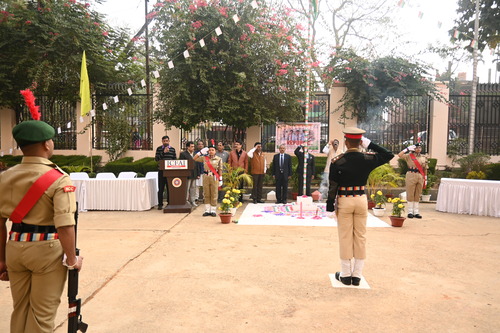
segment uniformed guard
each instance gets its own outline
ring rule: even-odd
[[[48,159],[53,155],[54,144],[52,140],[55,134],[55,129],[43,121],[32,120],[21,123],[14,127],[12,133],[24,156],[21,163],[0,174],[0,192],[2,196],[0,203],[0,279],[9,280],[13,302],[13,310],[11,318],[11,332],[53,332],[56,313],[64,287],[68,269],[82,269],[82,258],[76,256],[75,243],[74,215],[76,208],[75,189],[69,177]],[[7,228],[6,223],[8,219],[12,222],[12,228],[7,238]]]
[[[347,285],[359,286],[366,256],[365,243],[366,224],[368,207],[367,198],[365,194],[365,185],[371,171],[377,167],[388,162],[394,157],[393,153],[363,137],[364,130],[353,127],[344,128],[346,152],[335,157],[332,161],[329,177],[330,185],[327,203],[327,211],[335,211],[335,199],[336,204],[339,240],[339,250],[341,262],[341,271],[335,274],[336,279]],[[359,149],[360,145],[364,148],[374,151],[374,153],[362,153]],[[351,258],[354,258],[354,264],[351,268]]]
[[[204,168],[203,187],[205,210],[203,216],[211,216],[216,217],[218,190],[219,185],[222,185],[222,172],[223,164],[221,158],[216,155],[216,149],[213,144],[202,149],[195,156],[195,161],[202,162],[204,163]]]
[[[408,207],[408,218],[416,218],[421,219],[422,217],[419,213],[419,203],[422,190],[425,186],[425,181],[427,176],[428,162],[427,157],[421,154],[422,148],[420,143],[408,147],[401,151],[398,156],[406,161],[408,168],[405,179]]]

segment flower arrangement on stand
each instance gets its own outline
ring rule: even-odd
[[[234,213],[237,208],[243,206],[239,199],[241,192],[239,189],[232,189],[226,191],[226,192],[219,208],[220,212],[219,214],[222,223],[229,223]]]
[[[395,227],[400,227],[402,226],[405,219],[405,217],[402,217],[403,212],[404,214],[405,208],[404,204],[406,201],[401,199],[397,197],[393,198],[389,198],[387,202],[392,203],[392,207],[390,219],[391,221],[391,225]]]
[[[378,191],[370,196],[372,201],[375,203],[375,207],[372,208],[373,213],[374,215],[379,217],[384,215],[385,213],[385,207],[384,207],[387,201],[387,197],[384,195],[382,191],[378,190]]]

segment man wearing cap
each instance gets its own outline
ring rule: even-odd
[[[64,287],[68,269],[82,269],[82,258],[75,255],[75,224],[74,215],[76,210],[75,189],[69,177],[48,159],[53,155],[55,130],[45,122],[34,120],[22,122],[13,128],[13,135],[24,156],[21,163],[0,174],[0,192],[2,196],[0,203],[0,280],[10,280],[10,285],[14,308],[11,317],[11,332],[53,332],[56,313]],[[12,228],[7,238],[6,219],[12,221]]]
[[[219,185],[222,185],[222,172],[223,166],[221,158],[216,155],[216,148],[212,145],[201,149],[194,157],[195,161],[203,163],[204,170],[203,187],[205,210],[203,216],[216,216],[216,210]]]
[[[422,190],[424,186],[427,173],[428,164],[427,157],[421,154],[422,148],[420,143],[407,147],[398,154],[399,158],[405,160],[408,166],[408,170],[405,179],[408,207],[408,218],[416,218],[421,219],[422,217],[419,213],[419,203]]]
[[[341,271],[335,273],[335,278],[344,284],[358,286],[361,280],[366,254],[365,245],[366,241],[367,199],[364,191],[368,176],[373,169],[388,162],[394,157],[393,153],[363,137],[365,131],[354,127],[344,128],[346,152],[335,157],[332,161],[329,177],[330,185],[329,194],[327,202],[327,211],[331,212],[335,210],[335,199],[337,207],[337,216],[341,265]],[[359,150],[360,146],[376,153],[363,153]],[[354,264],[351,266],[351,258],[354,258]]]

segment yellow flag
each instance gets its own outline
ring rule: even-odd
[[[86,58],[85,51],[83,51],[81,70],[80,87],[80,93],[79,93],[81,101],[81,115],[84,116],[91,110],[91,106],[90,85],[89,80],[86,63]]]

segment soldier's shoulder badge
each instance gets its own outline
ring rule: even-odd
[[[372,160],[374,158],[375,154],[374,152],[365,152],[364,154],[364,158],[367,160]]]
[[[332,158],[331,163],[334,163],[341,159],[344,155],[343,153],[341,154],[340,154]]]
[[[76,188],[75,186],[69,185],[68,186],[64,186],[63,189],[63,190],[65,193],[70,192],[75,192]]]

